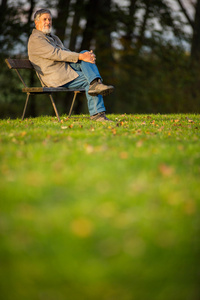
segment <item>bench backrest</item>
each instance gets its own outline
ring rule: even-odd
[[[33,65],[31,63],[29,59],[15,59],[7,58],[9,59],[5,59],[5,61],[10,69],[33,69]]]
[[[34,68],[30,61],[28,60],[30,59],[17,59],[7,58],[9,59],[5,59],[6,64],[8,65],[9,69],[13,69],[15,70],[17,74],[24,86],[24,87],[28,87],[27,86],[23,78],[18,70],[21,69],[26,69],[33,70]]]

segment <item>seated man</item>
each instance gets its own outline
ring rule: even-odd
[[[65,48],[63,44],[57,36],[51,34],[52,20],[51,12],[47,9],[41,9],[35,12],[34,19],[36,29],[33,29],[33,31],[29,38],[28,45],[28,51],[29,59],[33,65],[41,81],[45,86],[52,87],[83,88],[85,89],[88,103],[88,107],[91,119],[97,121],[110,121],[105,114],[105,108],[103,98],[102,96],[108,95],[114,90],[114,86],[108,86],[103,84],[97,67],[95,63],[96,57],[93,51],[82,51],[81,53],[71,52],[69,49]]]

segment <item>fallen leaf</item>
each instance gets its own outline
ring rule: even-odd
[[[93,146],[89,144],[85,144],[84,147],[87,153],[90,154],[94,152],[94,147]]]
[[[164,128],[164,126],[161,126],[158,130],[160,133]]]
[[[113,128],[112,131],[113,135],[116,135],[117,132],[115,128]]]
[[[117,127],[122,126],[124,126],[124,120],[122,120],[116,124]]]
[[[184,150],[184,146],[183,145],[179,145],[178,148],[179,151],[183,151]]]
[[[195,213],[196,211],[196,207],[194,201],[190,200],[186,202],[185,205],[184,210],[185,208],[185,213],[189,215],[191,215]]]
[[[136,144],[136,147],[140,148],[143,144],[143,140],[139,140]]]
[[[174,168],[171,168],[173,167],[167,165],[163,163],[164,164],[160,164],[159,166],[159,170],[162,175],[167,177],[171,176],[174,172]]]
[[[64,121],[68,121],[69,119],[69,117],[67,117],[62,120]]]
[[[20,135],[22,136],[20,137],[24,137],[27,133],[28,132],[24,131],[23,132],[22,131]]]
[[[70,225],[71,231],[77,236],[82,237],[80,238],[85,238],[91,235],[93,231],[94,227],[92,222],[89,219],[85,218],[78,218],[74,220],[73,220]]]
[[[123,159],[127,159],[128,157],[128,153],[124,151],[120,153],[120,158]]]

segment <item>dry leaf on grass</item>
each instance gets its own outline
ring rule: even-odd
[[[169,177],[174,174],[174,168],[168,165],[163,163],[164,164],[160,164],[159,166],[159,170],[162,175],[166,177]]]

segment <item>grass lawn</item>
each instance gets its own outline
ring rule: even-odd
[[[22,120],[0,120],[0,235],[0,292],[2,300],[156,300],[200,300],[200,294],[200,217],[199,213],[200,195],[200,115],[157,115],[109,115],[114,123],[96,123],[89,120],[87,116],[77,116],[68,120],[62,115],[62,123],[58,123],[56,118],[48,117]]]

